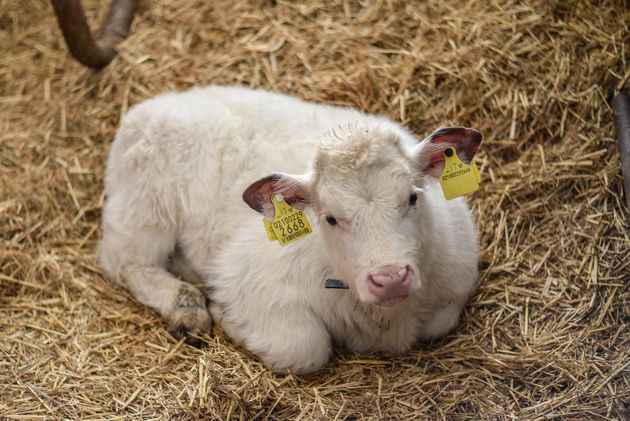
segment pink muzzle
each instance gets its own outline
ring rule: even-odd
[[[379,273],[369,275],[367,280],[368,288],[371,294],[375,296],[378,301],[375,303],[378,305],[390,306],[398,303],[403,300],[408,296],[413,277],[413,270],[408,266],[404,267],[386,266]]]

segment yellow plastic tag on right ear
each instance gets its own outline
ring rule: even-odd
[[[263,221],[266,231],[269,240],[272,241],[277,241],[277,238],[273,229],[272,223],[265,218],[263,216]]]
[[[481,179],[478,170],[474,161],[469,164],[462,163],[453,147],[448,147],[443,151],[445,160],[444,170],[439,178],[445,198],[449,200],[477,190],[478,190]]]

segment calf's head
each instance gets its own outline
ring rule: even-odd
[[[311,207],[320,218],[313,228],[322,232],[330,263],[335,274],[347,283],[362,302],[376,305],[389,306],[399,303],[421,286],[418,263],[422,254],[431,247],[431,238],[426,238],[424,221],[431,219],[422,189],[430,179],[440,177],[444,167],[443,150],[450,146],[454,147],[460,159],[468,164],[480,145],[482,137],[476,130],[460,127],[440,128],[418,144],[409,144],[409,136],[397,127],[365,123],[332,132],[320,142],[311,171],[303,175],[272,174],[253,183],[242,195],[248,205],[272,220],[275,214],[270,196],[280,193],[292,207],[302,209]]]

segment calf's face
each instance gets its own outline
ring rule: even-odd
[[[297,208],[312,207],[319,216],[318,228],[323,236],[330,264],[335,274],[348,284],[362,302],[382,306],[393,306],[421,287],[419,262],[421,254],[431,246],[431,240],[423,233],[423,223],[432,216],[426,214],[422,187],[427,181],[427,177],[439,177],[444,167],[443,149],[453,145],[461,159],[468,163],[481,143],[481,135],[472,129],[456,128],[440,129],[412,149],[403,143],[398,132],[380,127],[357,127],[341,129],[321,141],[311,174],[298,176],[272,174],[252,184],[243,195],[244,200],[254,209],[273,219],[274,210],[270,195],[281,193],[288,203]]]
[[[383,305],[393,305],[403,300],[414,290],[420,287],[417,264],[422,246],[419,232],[421,223],[418,198],[423,193],[419,187],[422,181],[412,159],[408,156],[395,134],[374,130],[358,130],[335,141],[323,142],[319,150],[315,172],[313,194],[313,204],[320,216],[319,226],[326,244],[326,249],[335,274],[345,281],[364,303]]]

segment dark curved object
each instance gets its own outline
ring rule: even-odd
[[[67,45],[72,56],[84,65],[95,68],[101,68],[107,65],[117,54],[115,47],[118,43],[125,39],[139,0],[112,0],[111,8],[97,37],[93,38],[82,7],[79,0],[51,0],[60,27]]]
[[[615,126],[621,163],[621,167],[627,206],[630,212],[630,95],[626,89],[622,89],[614,93],[611,103],[614,113]]]

